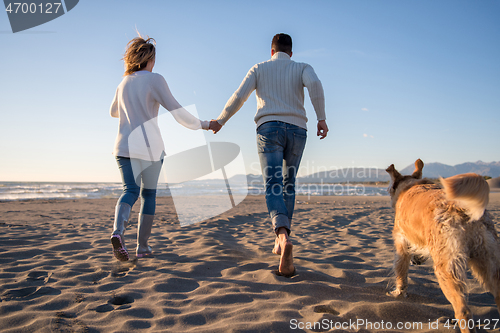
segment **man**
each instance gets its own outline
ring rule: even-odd
[[[263,177],[265,184],[266,202],[276,236],[273,253],[280,255],[280,262],[277,274],[290,277],[295,273],[292,250],[293,246],[289,238],[295,200],[295,179],[306,142],[307,120],[304,104],[304,87],[307,87],[311,101],[317,116],[317,134],[322,140],[327,136],[328,128],[326,122],[324,92],[320,81],[310,65],[292,61],[292,38],[286,34],[277,34],[272,38],[271,60],[257,64],[251,68],[238,89],[230,98],[216,121],[211,121],[210,128],[216,133],[242,106],[252,92],[256,89],[257,105],[257,112],[254,119],[257,125],[257,142]]]

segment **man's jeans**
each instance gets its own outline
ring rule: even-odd
[[[301,159],[306,142],[307,133],[306,129],[290,124],[278,121],[271,121],[260,125],[257,130],[257,145],[265,186],[266,202],[275,232],[281,227],[285,227],[289,235],[291,230],[291,223],[295,201],[295,181]]]

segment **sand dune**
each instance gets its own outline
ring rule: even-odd
[[[453,316],[453,309],[442,293],[434,276],[431,261],[410,268],[409,298],[395,299],[386,296],[393,257],[391,234],[393,214],[388,197],[297,197],[293,237],[297,275],[291,278],[278,277],[271,272],[277,268],[279,257],[271,254],[273,239],[263,197],[250,196],[234,209],[205,222],[180,228],[171,199],[158,198],[157,220],[151,240],[156,256],[152,258],[119,262],[112,256],[108,237],[111,230],[115,200],[66,200],[7,202],[0,203],[0,331],[7,332],[273,332],[327,331],[344,324],[344,331],[376,331],[377,326],[387,331],[389,321],[393,331],[452,332],[442,325]],[[476,320],[500,319],[492,295],[484,292],[475,280],[469,280],[469,302]],[[489,209],[498,224],[500,220],[500,193],[491,193]],[[125,235],[129,249],[134,249],[138,203],[132,223]],[[397,324],[414,325],[411,329],[396,329]],[[428,325],[437,321],[440,326],[437,330]]]

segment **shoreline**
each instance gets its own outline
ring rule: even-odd
[[[25,199],[0,200],[0,205],[3,204],[19,202],[23,202],[27,203],[32,202],[48,202],[46,203],[61,201],[68,201],[91,200],[118,200],[119,196],[117,196],[112,198],[108,197],[96,198],[42,198],[32,199],[34,198]],[[385,195],[297,195],[295,199],[307,197],[309,201],[315,198],[329,198],[327,197],[337,198],[389,198],[389,194]],[[500,195],[500,189],[490,189],[490,196],[493,195],[493,196]],[[248,194],[247,197],[264,197],[264,194]],[[159,196],[156,198],[172,198],[172,196]],[[200,196],[202,197],[221,196],[219,195],[207,195],[205,196]],[[198,197],[195,195],[190,196],[185,197]]]
[[[123,191],[121,183],[58,183],[12,183],[8,185],[0,183],[0,203],[7,202],[38,200],[62,200],[119,198]],[[296,183],[296,194],[311,197],[331,196],[336,197],[359,196],[363,197],[378,196],[388,196],[387,189],[387,184],[378,184],[370,182],[356,183],[345,182],[341,183]],[[157,197],[187,197],[191,196],[196,197],[204,196],[216,198],[227,194],[227,188],[225,183],[202,182],[195,184],[176,185],[172,187],[166,187],[165,184],[160,184],[157,190]],[[254,196],[264,195],[264,188],[262,184],[251,186],[240,186],[241,184],[236,183],[231,185],[232,194],[241,198],[245,195]],[[500,192],[499,188],[491,188],[491,193]]]

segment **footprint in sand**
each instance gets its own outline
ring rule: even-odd
[[[339,312],[334,309],[330,306],[326,305],[318,305],[314,307],[314,312],[319,313],[327,313],[332,314],[336,316],[340,314]]]
[[[126,295],[115,295],[110,299],[108,300],[107,304],[104,304],[99,306],[95,308],[95,311],[100,313],[107,312],[114,310],[116,308],[112,305],[119,306],[117,309],[123,309],[125,305],[125,307],[131,307],[126,305],[134,302],[134,298],[132,296]]]
[[[57,295],[61,293],[60,290],[49,287],[41,286],[43,287],[28,287],[16,289],[7,290],[2,296],[2,300],[9,300],[13,299],[22,298],[30,299],[39,297],[45,295]]]
[[[128,274],[128,271],[132,268],[136,266],[138,260],[135,257],[135,259],[127,261],[127,262],[120,263],[116,263],[112,270],[111,275],[114,277],[122,277]]]
[[[31,284],[45,284],[49,283],[50,280],[51,282],[52,272],[42,271],[33,271],[29,272],[25,280]]]
[[[82,332],[89,332],[89,328],[82,322],[77,319],[75,314],[64,312],[57,312],[55,318],[51,320],[50,326],[51,332],[73,332],[77,333]]]
[[[96,312],[101,313],[108,312],[114,310],[114,307],[112,305],[108,304],[102,304],[104,305],[97,306],[95,309]]]
[[[46,277],[47,279],[48,273],[49,272],[43,271],[30,271],[27,276],[27,280],[34,281],[41,281],[45,280]]]
[[[115,295],[107,302],[114,305],[121,305],[133,303],[134,301],[133,297],[132,297],[128,295]]]

